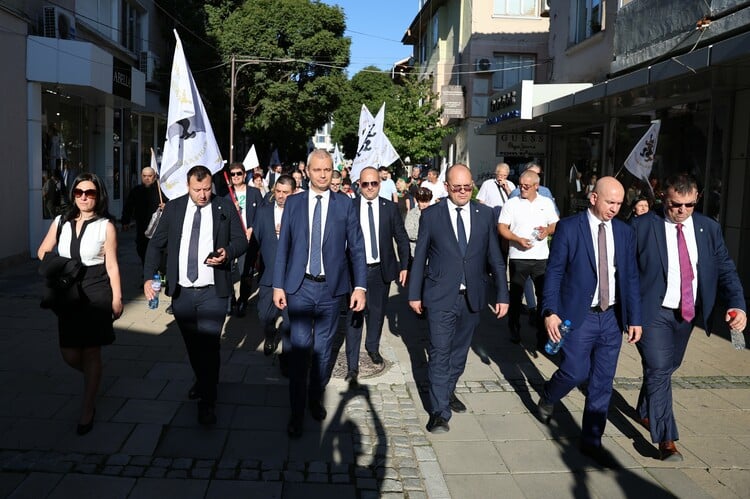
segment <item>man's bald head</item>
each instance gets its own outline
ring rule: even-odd
[[[599,219],[603,221],[609,221],[618,214],[624,199],[624,189],[621,183],[615,177],[608,176],[599,178],[596,183],[590,199],[592,213]]]
[[[149,166],[142,168],[141,176],[143,185],[148,187],[154,183],[156,179],[156,173],[154,169]]]

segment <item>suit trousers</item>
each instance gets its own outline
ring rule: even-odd
[[[524,289],[529,278],[533,281],[537,304],[541,304],[542,300],[544,283],[544,277],[547,260],[537,260],[509,259],[510,283],[510,300],[508,316],[510,325],[520,326],[520,314]],[[537,308],[537,349],[542,348],[547,340],[547,335],[544,329],[541,317],[542,311]]]
[[[252,280],[255,270],[256,263],[259,250],[259,245],[254,236],[249,240],[248,251],[238,259],[238,266],[240,270],[240,287],[238,300],[240,303],[248,300],[252,293]]]
[[[613,306],[605,312],[589,312],[581,325],[573,325],[573,329],[566,337],[561,349],[562,359],[559,368],[545,385],[543,395],[547,402],[554,403],[559,401],[573,389],[588,380],[588,387],[582,423],[582,440],[591,445],[600,445],[607,419],[607,414],[612,392],[612,387],[622,340],[622,335]]]
[[[361,312],[353,312],[347,325],[346,346],[346,354],[348,370],[358,372],[363,323],[366,322],[367,330],[365,345],[366,351],[371,352],[378,351],[384,323],[385,312],[391,283],[384,283],[380,266],[368,267],[367,282],[367,293],[366,308]]]
[[[288,307],[281,311],[273,304],[273,288],[269,286],[260,285],[257,306],[259,319],[264,329],[265,336],[270,338],[276,335],[276,321],[281,316],[282,320],[279,330],[282,344],[282,352],[288,352],[290,348],[289,343],[290,321],[288,311]]]
[[[289,387],[292,418],[303,418],[306,394],[310,402],[321,402],[325,388],[330,378],[332,367],[332,345],[339,319],[340,296],[332,297],[326,282],[316,282],[306,278],[297,292],[286,296],[290,323],[290,341],[289,372],[290,378]],[[308,366],[311,374],[308,386]]]
[[[480,321],[480,312],[471,312],[465,295],[459,294],[452,309],[444,310],[427,309],[427,316],[429,331],[429,339],[428,352],[429,356],[428,369],[430,409],[431,414],[438,414],[446,420],[450,420],[451,414],[449,403],[450,395],[454,392],[458,378],[463,374],[473,335]]]
[[[196,378],[196,388],[203,402],[212,403],[216,401],[220,364],[220,340],[225,318],[226,298],[217,297],[214,285],[201,288],[191,288],[179,287],[172,301],[172,305],[174,316],[182,335],[187,351],[190,363]]]
[[[693,327],[692,323],[681,320],[678,310],[662,308],[655,318],[643,327],[643,335],[640,341],[636,344],[642,359],[643,373],[643,382],[639,395],[637,410],[641,418],[648,417],[652,442],[657,443],[669,440],[679,440],[679,435],[673,412],[673,404],[671,378],[682,362]]]

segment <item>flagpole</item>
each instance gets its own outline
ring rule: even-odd
[[[235,89],[238,75],[241,70],[248,65],[258,63],[257,59],[242,57],[238,57],[232,53],[231,60],[230,93],[230,115],[229,138],[229,164],[233,164],[234,154],[234,127]],[[236,67],[236,63],[241,63],[239,67]]]

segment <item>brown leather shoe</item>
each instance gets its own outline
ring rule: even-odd
[[[650,430],[650,423],[649,418],[645,417],[647,418],[638,418],[637,420],[646,430]]]
[[[668,462],[678,462],[683,461],[683,456],[677,449],[673,441],[669,440],[670,441],[659,442],[659,448],[660,460]]]

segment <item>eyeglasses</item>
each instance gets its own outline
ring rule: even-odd
[[[669,207],[672,208],[681,208],[683,207],[688,208],[692,208],[696,206],[697,202],[680,203],[676,203],[671,201],[669,201]]]
[[[85,195],[88,198],[96,198],[97,196],[97,190],[95,189],[88,189],[84,190],[76,188],[72,191],[75,198],[80,198]]]
[[[451,186],[453,185],[448,185],[449,189],[454,193],[465,192],[472,192],[473,188],[474,187],[470,184],[468,185],[459,185]]]
[[[234,171],[230,173],[230,176],[235,177],[240,177],[245,175],[245,172],[238,171]]]
[[[372,181],[370,182],[361,182],[360,184],[362,188],[367,188],[371,187],[374,188],[378,187],[378,186],[380,182],[378,181]]]
[[[524,190],[528,190],[535,186],[537,184],[519,184],[519,188]]]

